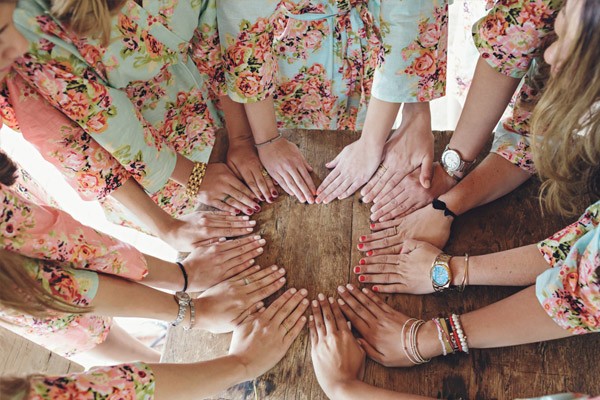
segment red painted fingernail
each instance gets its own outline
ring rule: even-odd
[[[259,201],[260,203],[260,199],[256,198],[254,198],[254,202],[258,203]]]
[[[364,244],[361,243],[357,245],[358,249],[363,249],[364,245]]]
[[[253,214],[255,212],[251,209],[249,208],[245,211],[249,214]]]
[[[362,258],[359,262],[360,265],[365,265],[366,261],[363,259]]]
[[[261,196],[260,199],[261,201],[265,201],[265,197],[263,196]]]
[[[373,223],[371,224],[370,225],[370,229],[375,229],[375,224]]]
[[[373,251],[371,251],[373,250],[369,251],[365,254],[368,256],[372,256],[373,255]]]
[[[379,292],[379,288],[377,286],[373,286],[372,289],[374,292]]]
[[[278,192],[275,190],[274,189],[271,193],[274,197],[278,197]]]
[[[257,206],[254,208],[256,212],[260,212],[261,211],[261,207],[259,206]]]
[[[361,241],[365,241],[366,240],[366,236],[361,236],[359,240]]]
[[[276,200],[272,197],[269,197],[269,201],[272,202]]]
[[[357,265],[354,269],[355,274],[356,273],[360,273],[361,272],[361,268],[358,266]]]
[[[235,213],[236,215],[240,213],[240,210],[237,210],[236,208]]]
[[[359,280],[360,282],[364,282],[366,279],[367,278],[363,275],[361,275],[360,277],[359,275]]]

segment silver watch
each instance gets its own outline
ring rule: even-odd
[[[170,324],[174,327],[180,324],[186,316],[188,307],[190,307],[191,315],[190,324],[190,328],[194,322],[194,305],[192,299],[187,292],[179,291],[175,293],[175,299],[179,306],[179,310],[176,319]]]
[[[463,160],[460,154],[457,150],[450,149],[448,144],[441,156],[441,164],[444,170],[453,178],[457,180],[462,178],[456,174],[464,173],[472,165],[474,161],[467,161]]]

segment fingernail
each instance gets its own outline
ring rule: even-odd
[[[297,289],[293,288],[291,290],[290,288],[290,293],[293,294],[295,294],[297,291]]]
[[[261,253],[265,250],[262,248],[263,247],[259,248],[256,250],[260,253]]]
[[[318,302],[315,300],[312,301],[312,306],[315,307],[317,307],[318,306]]]
[[[265,197],[263,196],[261,196],[260,199],[261,201],[265,201]]]
[[[261,239],[257,242],[261,245],[262,245],[266,244],[266,240],[265,239]]]
[[[285,269],[284,268],[280,268],[278,272],[282,274],[285,273]]]
[[[278,192],[275,190],[274,189],[271,193],[273,197],[278,197]]]
[[[325,300],[325,296],[321,293],[318,294],[318,299],[321,301]]]
[[[302,322],[306,322],[306,317],[304,316],[302,316],[301,319]]]
[[[234,212],[236,215],[240,213],[240,212],[241,211],[236,209]]]
[[[371,250],[367,252],[366,255],[368,256],[372,256],[374,252]]]
[[[367,262],[363,259],[362,258],[359,262],[360,265],[365,265],[366,263]]]
[[[354,286],[351,284],[347,284],[346,287],[350,290],[354,290]]]
[[[250,218],[247,216],[242,216],[242,220],[248,221]],[[254,222],[256,221],[251,221],[251,223]]]
[[[256,212],[260,212],[261,211],[261,207],[260,206],[256,206],[255,208],[254,206],[254,209]]]
[[[253,260],[252,258],[249,262],[249,265],[253,265],[255,262],[254,258]]]
[[[330,304],[333,304],[334,302],[334,298],[333,297],[329,297],[328,299]]]
[[[279,281],[283,283],[287,280],[284,278],[280,278]]]
[[[253,200],[255,200],[253,201],[257,203],[260,202],[260,199],[259,199],[255,197]]]
[[[363,249],[364,248],[364,244],[361,243],[357,245],[358,249]]]
[[[253,239],[258,240],[262,239],[261,238],[261,236],[259,235],[255,235],[253,238]]]
[[[361,268],[358,266],[357,265],[354,269],[354,273],[358,273],[357,274],[361,272]]]
[[[366,240],[366,236],[361,236],[359,239],[361,242]]]
[[[375,224],[373,223],[371,224],[370,225],[370,229],[375,229]]]
[[[273,266],[270,268],[274,271],[278,269],[280,267],[276,266]]]
[[[308,293],[309,292],[305,289],[301,289],[300,292],[301,295],[306,296]]]
[[[364,275],[360,275],[358,279],[359,279],[360,282],[365,282],[366,278]]]
[[[220,238],[219,237],[219,242],[224,242],[228,240],[224,237]]]
[[[249,225],[254,226],[256,225],[256,221],[251,221],[250,220]],[[249,217],[245,217],[248,218],[249,220]]]
[[[252,232],[253,230],[253,228],[246,228],[247,232]]]
[[[264,305],[265,304],[261,301],[262,302],[257,303],[256,307],[259,309],[263,307]]]
[[[248,208],[246,210],[247,214],[248,214],[252,215],[254,212],[252,209]]]
[[[272,197],[269,197],[269,201],[272,202],[276,200]]]
[[[345,302],[341,299],[336,300],[338,301],[338,304],[342,306],[345,305]]]
[[[309,320],[311,321],[315,320],[314,319],[313,315],[309,315]]]
[[[345,288],[342,286],[338,286],[338,288],[337,288],[340,293],[341,293],[345,292]]]
[[[372,290],[375,292],[379,292],[379,288],[377,286],[373,286]]]
[[[305,305],[309,303],[310,302],[306,299],[303,299],[301,303]]]

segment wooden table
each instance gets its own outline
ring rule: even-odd
[[[435,358],[430,363],[409,369],[387,368],[368,360],[365,381],[371,384],[398,391],[449,399],[509,399],[570,391],[600,394],[600,367],[596,357],[600,342],[600,335],[589,335],[550,342],[501,349],[473,350],[470,354]],[[287,287],[307,288],[312,299],[320,292],[335,296],[337,286],[349,282],[359,284],[352,270],[362,255],[355,249],[360,235],[369,232],[369,206],[359,203],[359,195],[326,205],[303,205],[284,195],[274,205],[266,205],[256,217],[259,232],[267,239],[265,253],[257,260],[262,267],[277,264],[287,269]],[[445,249],[451,254],[485,254],[534,243],[566,225],[565,221],[555,218],[541,218],[537,198],[537,182],[530,182],[504,198],[459,217],[453,227],[452,238]],[[305,330],[298,338],[284,359],[273,369],[253,382],[247,382],[230,389],[214,398],[225,399],[326,399],[318,384],[312,368],[308,335]],[[452,312],[463,313],[489,304],[517,292],[519,288],[470,287],[462,294],[453,292],[436,295],[385,295],[387,303],[411,316],[427,319]],[[163,362],[189,362],[209,359],[226,353],[230,335],[213,335],[198,331],[185,332],[180,327],[169,331]],[[315,170],[314,175],[318,183],[328,174],[324,164],[333,158],[344,146],[357,139],[356,133],[308,131],[298,130],[284,134],[298,145]],[[436,158],[440,155],[451,133],[436,133]],[[222,157],[225,147],[219,145],[215,154]]]

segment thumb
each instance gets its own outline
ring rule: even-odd
[[[426,189],[429,189],[431,186],[431,180],[433,176],[433,153],[429,153],[425,155],[422,161],[421,167],[420,180],[421,185]]]
[[[340,155],[338,154],[339,155],[335,157],[334,160],[331,161],[325,164],[325,166],[329,169],[335,168],[339,162]]]

